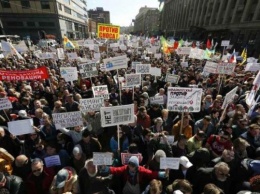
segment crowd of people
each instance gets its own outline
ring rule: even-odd
[[[0,70],[26,70],[44,66],[48,69],[49,79],[41,80],[11,81],[0,81],[0,98],[8,98],[12,105],[12,109],[0,110],[0,194],[7,194],[142,194],[182,194],[225,194],[260,193],[260,103],[251,107],[245,102],[252,87],[257,72],[245,72],[245,65],[237,65],[232,75],[226,75],[210,74],[206,76],[202,72],[206,61],[186,58],[189,67],[182,67],[180,63],[183,58],[174,52],[167,55],[162,54],[162,58],[155,58],[153,53],[148,53],[143,45],[135,49],[128,47],[126,51],[109,49],[102,52],[100,60],[97,64],[102,63],[102,59],[126,54],[129,59],[128,68],[107,72],[99,69],[98,76],[87,78],[82,78],[79,72],[79,78],[73,82],[66,82],[61,76],[59,67],[68,66],[78,67],[80,61],[74,60],[40,59],[32,52],[23,53],[24,59],[18,59],[15,55],[9,56],[0,60]],[[109,99],[103,100],[106,107],[134,104],[135,122],[123,125],[108,127],[101,127],[101,115],[99,111],[93,112],[82,112],[83,125],[76,126],[72,128],[56,128],[52,118],[52,113],[59,113],[80,111],[79,99],[93,98],[92,86],[108,85]],[[202,88],[201,110],[197,113],[185,112],[172,112],[167,109],[167,87],[193,87]],[[123,88],[112,78],[116,75],[123,78],[125,74],[136,73],[132,68],[132,62],[150,63],[152,67],[161,68],[162,76],[142,75],[142,84],[133,88]],[[15,136],[8,131],[8,122],[32,118],[34,133]],[[93,152],[113,152],[113,164],[109,166],[95,166],[93,158]],[[160,169],[160,160],[164,157],[170,157],[179,158],[179,169]],[[94,52],[86,48],[74,49],[81,58],[93,59]],[[237,86],[239,86],[234,98],[226,107],[222,107],[226,94]],[[59,155],[60,165],[46,166],[46,157]],[[181,76],[177,84],[166,82],[166,74],[173,74]],[[155,104],[150,102],[150,97],[163,96],[163,104]],[[121,162],[121,153],[127,153],[131,156],[126,165]],[[50,51],[50,48],[41,48],[43,52]],[[174,136],[174,142],[169,141],[169,136]],[[142,159],[137,158],[136,154],[140,154]]]

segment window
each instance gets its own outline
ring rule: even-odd
[[[27,26],[30,27],[35,27],[35,22],[27,22]]]
[[[62,6],[59,2],[58,4],[58,7],[61,12],[62,10]]]
[[[52,22],[39,22],[39,26],[44,27],[53,27],[56,25]]]
[[[8,24],[6,25],[11,26],[23,26],[23,22],[11,21],[6,23]]]
[[[11,7],[9,1],[10,0],[1,0],[1,4],[2,8],[10,8]]]
[[[41,1],[41,8],[44,9],[50,9],[50,6],[49,1]]]
[[[21,2],[22,8],[26,8],[24,9],[29,8],[30,8],[30,3],[31,2],[22,0]]]
[[[66,25],[66,28],[70,30],[72,30],[72,22],[68,21],[65,21]]]
[[[64,0],[65,3],[70,4],[70,0]]]
[[[64,7],[64,11],[69,14],[71,14],[71,9],[65,6]]]

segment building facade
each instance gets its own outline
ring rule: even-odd
[[[2,33],[9,35],[18,34],[21,38],[29,36],[33,41],[39,40],[39,31],[44,31],[48,34],[54,35],[58,39],[62,39],[63,35],[67,35],[70,39],[80,39],[87,36],[87,21],[88,17],[87,15],[86,0],[34,0],[36,1],[28,0],[2,0],[0,4],[0,18],[2,25]]]
[[[88,12],[88,14],[89,18],[90,18],[98,23],[101,23],[110,24],[110,12],[108,11],[103,11],[105,10],[101,7],[97,7],[95,10],[91,9]]]
[[[139,13],[136,15],[134,25],[134,33],[140,35],[140,34],[148,36],[158,35],[159,25],[159,10],[156,8],[150,8],[146,6],[139,9]]]
[[[257,56],[260,52],[260,0],[165,0],[164,8],[160,17],[160,29],[162,33],[167,36],[173,36],[179,38],[185,38],[199,40],[205,40],[209,37],[219,42],[222,40],[230,40],[230,44],[240,51],[241,51],[246,45],[251,56]]]

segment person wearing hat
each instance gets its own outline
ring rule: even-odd
[[[197,130],[197,133],[195,135],[188,139],[186,146],[187,148],[187,152],[190,153],[197,150],[202,147],[202,143],[205,138],[205,136],[206,136],[204,131],[200,130]]]
[[[74,168],[70,167],[65,167],[61,169],[54,178],[51,185],[50,190],[50,194],[71,193],[69,194],[80,194],[80,192],[78,180],[78,176]]]
[[[122,176],[124,184],[122,190],[122,194],[140,194],[142,190],[145,190],[145,188],[147,181],[151,181],[153,179],[163,178],[167,178],[168,177],[169,169],[167,169],[164,171],[159,171],[161,172],[156,171],[152,171],[143,167],[144,166],[139,166],[139,159],[135,156],[131,156],[129,160],[128,161],[128,165],[125,165],[121,167],[106,167],[102,169],[103,172],[107,172],[113,175],[118,176]]]
[[[28,117],[26,110],[20,110],[18,113],[18,117],[14,120],[19,120],[30,119],[30,117]]]
[[[2,193],[1,189],[6,190],[8,190],[10,194],[25,194],[25,188],[23,180],[19,177],[14,175],[5,174],[2,172],[0,172],[0,193]]]

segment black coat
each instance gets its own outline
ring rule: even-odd
[[[23,182],[21,178],[17,176],[11,175],[5,175],[6,179],[6,182],[5,187],[9,190],[10,194],[23,194],[27,193],[25,191],[25,187]]]

